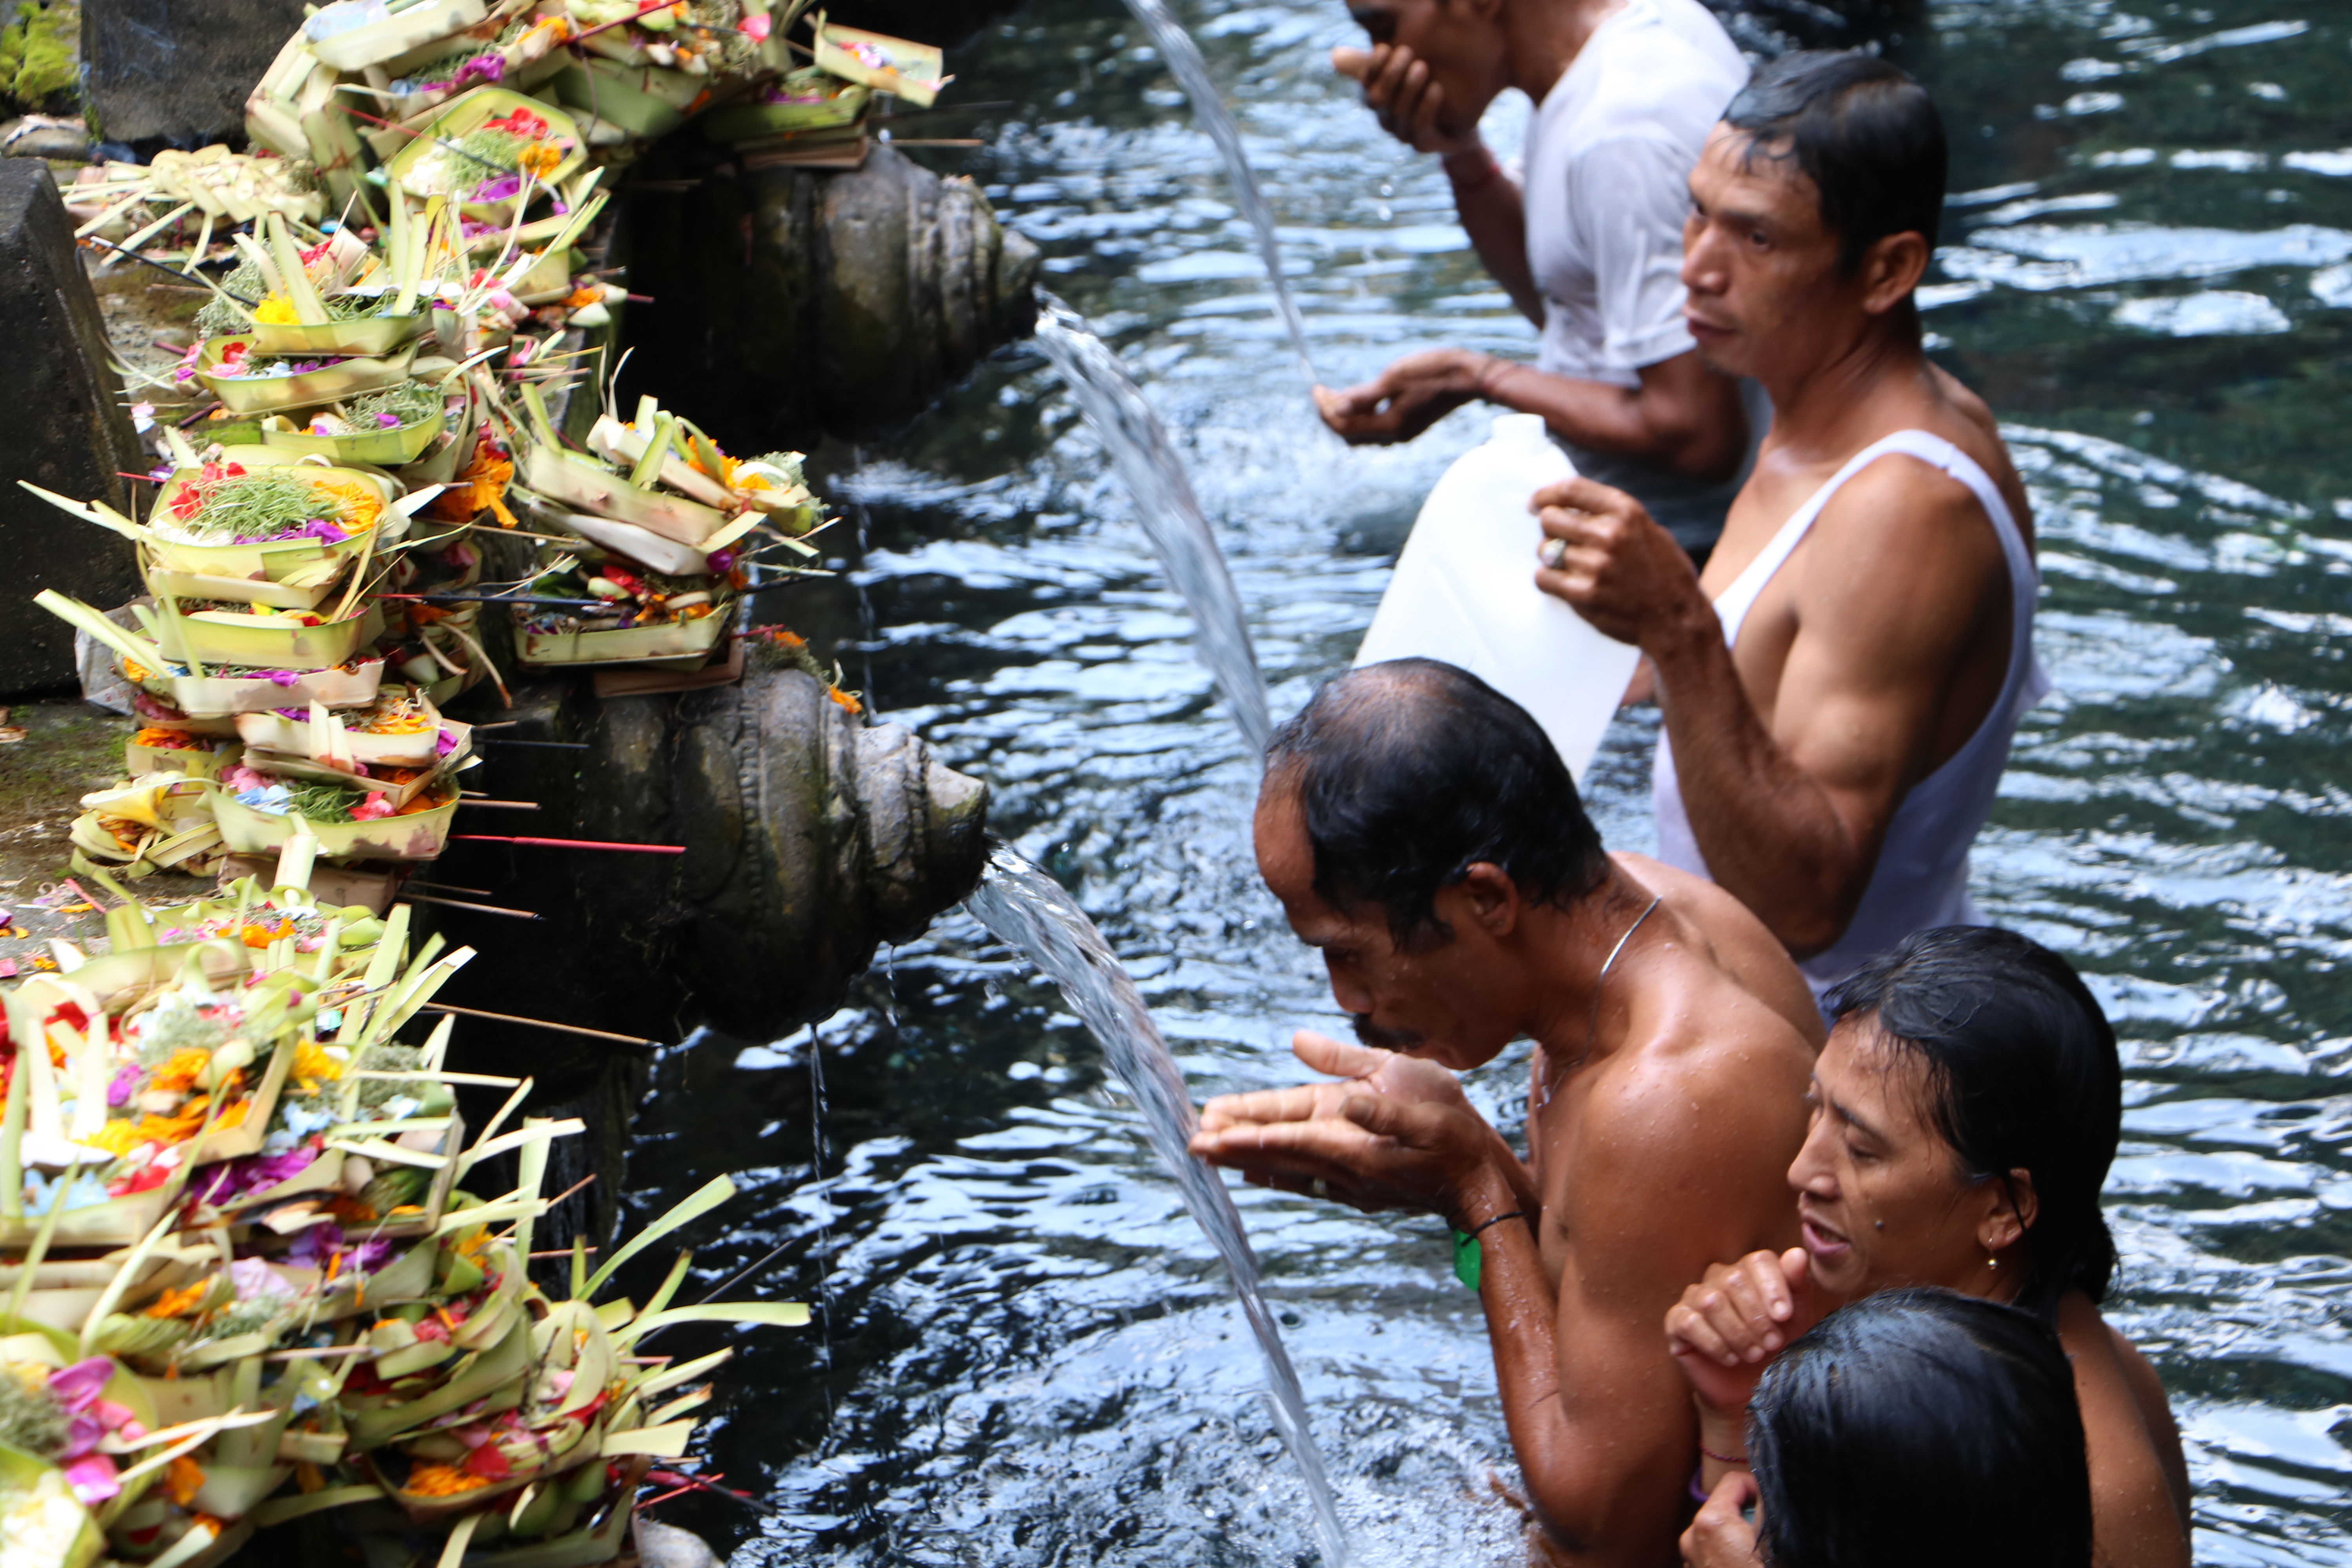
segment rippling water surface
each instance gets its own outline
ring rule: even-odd
[[[2030,3],[1953,5],[1873,28],[1939,95],[1955,143],[1955,196],[1927,319],[1940,354],[2007,418],[2042,527],[2042,651],[2060,689],[2027,722],[1976,871],[1989,910],[2067,952],[2091,975],[2127,1041],[2126,1140],[2108,1194],[2126,1259],[2113,1312],[2162,1368],[2188,1436],[2202,1563],[2352,1562],[2346,1068],[2352,1063],[2344,655],[2352,645],[2352,474],[2338,391],[2352,341],[2352,121],[2340,106],[2352,32],[2340,11]],[[888,957],[839,1016],[781,1043],[700,1037],[666,1055],[632,1152],[632,1200],[651,1209],[722,1169],[751,1191],[700,1260],[712,1279],[784,1242],[765,1289],[821,1302],[817,1329],[750,1340],[707,1450],[760,1506],[667,1505],[751,1563],[1292,1564],[1313,1561],[1307,1510],[1260,1399],[1255,1358],[1214,1262],[1082,1030],[1021,964],[960,913]],[[998,829],[1072,888],[1126,957],[1197,1095],[1292,1080],[1288,1030],[1339,1023],[1318,969],[1254,878],[1245,830],[1255,775],[1109,468],[1049,370],[1026,351],[1003,356],[900,440],[851,453],[831,488],[851,502],[860,541],[838,590],[778,606],[840,655],[876,707],[992,784]],[[1040,0],[953,58],[966,100],[1006,99],[961,164],[1048,257],[1049,283],[1112,339],[1177,441],[1229,556],[1280,716],[1350,657],[1426,484],[1482,430],[1465,413],[1403,450],[1349,452],[1317,425],[1212,149],[1117,0]],[[1364,1562],[1403,1564],[1515,1562],[1510,1465],[1475,1300],[1454,1283],[1436,1221],[1381,1219],[1245,1188],[1239,1193]],[[1388,143],[1321,61],[1351,30],[1338,2],[1181,0],[1257,160],[1323,374],[1352,380],[1411,347],[1450,342],[1524,356],[1533,339],[1466,250],[1436,169]],[[1612,845],[1645,847],[1648,721],[1629,716],[1603,752],[1593,805]],[[1788,26],[1834,37],[1814,7],[1789,0],[1737,27],[1757,47]],[[1473,1085],[1507,1130],[1524,1058],[1514,1051]]]

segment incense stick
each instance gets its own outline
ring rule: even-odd
[[[512,837],[467,834],[449,835],[451,841],[492,842],[523,846],[678,855],[686,853],[684,847],[528,837]]]
[[[585,1027],[435,1002],[422,1004],[425,1009],[573,1034],[635,1046],[658,1047],[663,1042]]]
[[[401,897],[412,901],[453,908],[534,921],[543,921],[544,917],[537,913],[413,892],[404,891]]]

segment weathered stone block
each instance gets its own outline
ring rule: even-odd
[[[146,467],[108,364],[108,347],[95,297],[77,258],[69,221],[47,165],[26,160],[0,163],[0,320],[8,322],[13,345],[7,389],[11,417],[0,425],[0,552],[9,587],[5,638],[0,638],[0,693],[21,694],[71,689],[76,685],[72,630],[29,602],[40,590],[50,587],[107,608],[134,593],[138,580],[130,545],[26,494],[16,482],[23,479],[75,500],[104,500],[120,510],[130,504],[121,472]]]
[[[167,142],[191,148],[225,140],[242,145],[245,100],[305,16],[303,0],[83,0],[81,49],[91,127],[100,136],[144,149]]]

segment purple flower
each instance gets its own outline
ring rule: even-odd
[[[277,715],[292,721],[307,722],[309,718],[308,710],[290,708],[279,708],[272,710]]]
[[[397,428],[401,422],[398,416],[389,412],[381,412],[375,416],[380,428]]]
[[[287,537],[293,538],[312,538],[330,545],[342,542],[352,535],[336,522],[323,519],[314,519],[307,521]]]
[[[480,182],[467,199],[477,203],[487,203],[506,200],[515,196],[520,191],[521,178],[520,174],[506,174]]]
[[[494,84],[502,80],[505,68],[503,54],[490,53],[466,61],[459,68],[451,85],[461,88],[470,79]]]
[[[708,568],[712,574],[723,574],[731,569],[736,558],[736,551],[731,547],[710,552],[707,558]]]
[[[263,671],[260,677],[272,684],[284,688],[290,688],[298,685],[300,678],[297,672],[285,670]]]
[[[77,1500],[86,1507],[94,1507],[120,1494],[121,1489],[114,1460],[103,1455],[89,1454],[63,1467],[63,1473]]]
[[[135,1064],[129,1064],[120,1069],[108,1087],[106,1097],[109,1107],[120,1107],[128,1103],[140,1080],[142,1069]]]
[[[288,1258],[290,1262],[315,1268],[324,1268],[329,1258],[345,1250],[344,1240],[341,1228],[330,1221],[303,1229],[289,1250]]]
[[[148,479],[159,484],[168,481],[174,470],[171,464],[166,463],[159,465],[149,472]]]
[[[391,1261],[396,1247],[392,1240],[382,1237],[371,1237],[357,1247],[352,1256],[352,1265],[362,1273],[372,1274],[380,1270]]]
[[[454,734],[446,729],[437,731],[436,737],[436,757],[446,757],[454,752],[457,745],[457,741]]]
[[[252,1156],[225,1163],[212,1169],[200,1199],[203,1203],[215,1205],[257,1192],[265,1191],[299,1174],[318,1159],[318,1150],[306,1145],[282,1154]]]
[[[559,197],[552,200],[551,205],[552,215],[560,216],[570,215],[571,209],[568,205]]]

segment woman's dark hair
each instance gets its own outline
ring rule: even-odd
[[[2028,1234],[2031,1268],[2017,1302],[2050,1321],[2067,1289],[2081,1289],[2095,1303],[2104,1299],[2117,1258],[2100,1205],[2101,1192],[2119,1139],[2121,1080],[2116,1037],[2101,1008],[2068,962],[2021,934],[1989,927],[1946,927],[1921,931],[1867,963],[1830,992],[1825,1004],[1836,1017],[1874,1016],[1878,1035],[1894,1047],[1916,1052],[1927,1065],[1930,1120],[1953,1150],[1964,1181],[2008,1183],[2013,1169],[2030,1173],[2039,1207]]]
[[[1766,1371],[1750,1403],[1748,1455],[1760,1496],[1763,1556],[1778,1568],[1973,1568],[1996,1560],[2008,1568],[2089,1568],[2093,1549],[2093,1520],[2084,1434],[2070,1365],[2053,1329],[2015,1307],[1942,1290],[1910,1289],[1878,1293],[1835,1312],[1782,1352]]]
[[[1848,51],[1801,51],[1780,57],[1759,68],[1725,111],[1725,121],[1748,136],[1748,155],[1790,160],[1817,187],[1823,225],[1841,237],[1840,269],[1851,275],[1872,243],[1893,234],[1917,232],[1933,247],[1937,237],[1948,178],[1948,149],[1940,116],[1926,89],[1902,69],[1881,58]]]
[[[1609,863],[1567,768],[1541,727],[1520,707],[1467,671],[1432,659],[1410,658],[1370,665],[1328,681],[1274,736],[1267,755],[1267,784],[1296,788],[1313,855],[1315,891],[1341,910],[1368,900],[1382,905],[1400,947],[1440,945],[1453,934],[1433,909],[1438,889],[1462,880],[1474,862],[1487,861],[1503,869],[1529,901],[1565,904],[1587,894],[1605,879]]]

